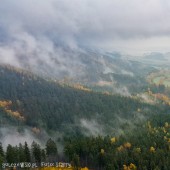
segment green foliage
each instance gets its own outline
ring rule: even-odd
[[[19,142],[18,153],[18,158],[19,162],[25,162],[26,160],[24,149],[24,146],[20,143]]]
[[[5,157],[4,152],[1,141],[0,144],[0,168],[1,166],[4,161],[4,155]]]
[[[57,155],[58,153],[56,144],[51,138],[47,141],[46,146],[46,155],[47,155],[49,160],[51,161],[55,161],[57,159]]]
[[[31,156],[29,148],[27,142],[25,142],[24,147],[25,161],[26,162],[30,162],[31,160]]]
[[[33,157],[35,161],[36,162],[40,164],[41,160],[41,149],[39,144],[33,141],[32,146],[31,144],[31,148],[33,156]]]
[[[125,170],[127,169],[132,170],[163,169],[167,170],[170,165],[170,121],[162,122],[166,119],[161,119],[160,122],[154,121],[160,118],[156,116],[143,124],[139,124],[134,130],[130,131],[125,131],[124,135],[116,136],[99,136],[95,137],[93,136],[87,137],[83,136],[75,137],[65,137],[63,142],[64,148],[62,156],[62,159],[69,161],[75,169],[79,169],[79,167],[88,167],[91,169],[101,170],[99,169],[114,170],[121,169]],[[28,153],[32,155],[32,159],[29,161],[40,163],[40,160],[49,162],[49,156],[53,155],[57,153],[57,146],[55,142],[50,138],[46,143],[46,147],[42,149],[38,143],[33,142],[31,146],[31,153],[26,143],[25,145],[19,144],[19,146],[14,146],[8,145],[6,152],[6,159],[2,160],[10,163],[11,162],[15,162],[24,161],[23,158],[26,158],[26,150],[28,150]],[[162,114],[162,118],[164,116],[170,120],[170,115]],[[0,150],[3,150],[2,145]]]
[[[17,154],[18,156],[17,152],[17,148],[12,146],[12,145],[9,144],[7,147],[6,155],[6,159],[8,163],[13,163],[18,161],[18,159]]]
[[[136,166],[138,170],[149,169],[167,169],[167,167],[170,167],[170,121],[164,122],[160,121],[163,125],[159,127],[159,123],[154,125],[153,124],[155,117],[153,120],[149,121],[144,125],[139,124],[137,128],[130,132],[126,131],[124,135],[116,137],[114,141],[111,136],[99,137],[101,136],[95,137],[67,138],[65,140],[65,155],[70,159],[68,160],[73,160],[75,154],[79,156],[81,166],[87,166],[93,169],[116,169],[114,170],[121,169],[124,167],[131,167],[132,170]],[[166,117],[170,116],[168,115],[162,114]]]
[[[73,134],[80,135],[82,129],[79,130],[77,127],[77,120],[84,119],[89,120],[94,119],[100,124],[104,125],[106,129],[105,130],[109,133],[111,129],[117,127],[117,117],[125,119],[130,121],[135,118],[139,117],[144,113],[146,118],[151,112],[155,114],[161,112],[167,112],[158,106],[153,106],[148,104],[142,103],[130,97],[124,97],[117,95],[110,95],[98,93],[81,91],[70,87],[60,85],[55,82],[48,81],[40,78],[34,75],[20,71],[16,71],[5,67],[0,67],[0,100],[12,100],[12,105],[10,109],[15,111],[19,111],[25,119],[25,121],[18,120],[18,119],[5,113],[5,111],[0,108],[0,115],[3,119],[0,123],[2,126],[4,123],[8,124],[21,125],[25,124],[32,127],[45,128],[46,130],[50,130],[63,132],[68,134]],[[137,114],[135,113],[139,107],[141,109],[141,113]]]

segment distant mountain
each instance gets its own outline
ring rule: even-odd
[[[156,52],[152,52],[154,53],[146,54],[145,57],[146,59],[153,60],[163,60],[161,61],[166,60],[167,60],[166,56],[162,53]]]
[[[162,69],[169,68],[170,60],[170,53],[165,53],[155,52],[151,52],[153,53],[148,53],[143,55],[143,56],[137,58],[137,61],[145,65],[156,68],[157,69]]]
[[[126,94],[133,92],[135,86],[139,89],[141,89],[147,84],[145,80],[146,74],[154,68],[136,61],[131,60],[126,58],[115,52],[111,53],[105,52],[100,50],[84,48],[74,50],[67,47],[56,46],[53,54],[49,53],[42,54],[42,56],[39,56],[38,52],[33,53],[23,54],[18,53],[15,58],[16,63],[10,63],[18,67],[23,68],[45,78],[50,79],[56,80],[62,82],[66,84],[72,84],[79,83],[90,87],[94,89],[104,91],[108,91],[114,93],[118,93],[122,91],[122,89],[125,89],[129,92]]]

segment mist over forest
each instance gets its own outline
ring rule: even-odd
[[[58,169],[64,165],[63,169],[82,170],[168,170],[170,166],[170,51],[169,45],[170,41],[170,2],[166,0],[128,0],[124,1],[112,0],[102,1],[92,0],[35,0],[1,0],[0,11],[0,168],[5,170],[12,169],[40,169],[49,170]],[[51,162],[50,167],[47,162]]]

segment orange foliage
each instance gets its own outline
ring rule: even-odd
[[[74,83],[73,88],[85,91],[90,91],[88,92],[92,91],[88,88],[83,86],[84,85],[79,84],[75,84]]]
[[[124,147],[122,145],[118,147],[117,150],[119,151],[123,151],[124,149]]]
[[[8,112],[8,114],[17,118],[23,121],[24,120],[26,119],[22,116],[21,115],[18,111],[13,111],[10,109],[8,108],[12,105],[12,101],[0,101],[0,107],[2,107],[7,114]]]
[[[6,109],[5,111],[9,114],[21,120],[25,120],[26,119],[22,116],[21,115],[18,111],[14,111]]]
[[[150,148],[150,152],[154,153],[155,152],[155,148],[151,146]]]
[[[136,170],[137,168],[135,164],[131,163],[129,166],[125,165],[123,165],[123,170]]]
[[[0,107],[6,108],[7,107],[11,105],[13,103],[10,101],[0,101]]]
[[[32,128],[32,130],[35,134],[39,134],[40,133],[40,129],[36,127]]]
[[[164,102],[166,104],[170,106],[170,98],[167,96],[163,94],[159,93],[157,93],[155,94],[150,91],[148,91],[148,94],[153,97]]]
[[[125,144],[124,142],[124,147],[127,148],[131,148],[132,144],[131,146],[131,143],[127,142]]]

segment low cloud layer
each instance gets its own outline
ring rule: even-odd
[[[15,146],[19,144],[20,143],[24,144],[26,140],[26,142],[27,142],[29,146],[31,145],[33,141],[35,141],[39,143],[41,143],[40,140],[33,135],[33,133],[30,133],[32,132],[26,129],[21,133],[18,132],[16,128],[12,127],[8,127],[8,128],[6,127],[2,128],[1,126],[0,131],[0,141],[1,141],[4,148],[6,148],[8,144],[12,144],[10,145]]]

